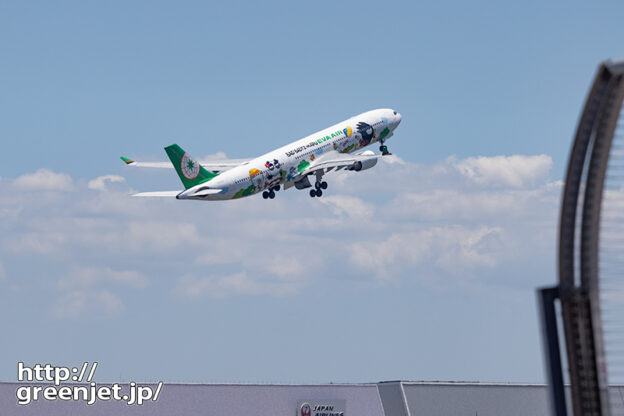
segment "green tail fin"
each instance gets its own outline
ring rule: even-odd
[[[190,188],[201,183],[209,181],[218,175],[203,168],[200,164],[181,148],[177,144],[173,144],[164,148],[178,174],[183,184],[186,189]]]

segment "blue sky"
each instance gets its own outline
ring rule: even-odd
[[[0,156],[0,319],[6,334],[0,380],[14,381],[16,361],[51,362],[63,365],[99,360],[98,377],[107,380],[153,380],[203,382],[354,382],[392,379],[509,381],[543,381],[543,374],[533,289],[555,281],[555,235],[560,184],[577,117],[594,72],[601,59],[622,57],[621,3],[463,2],[395,2],[223,3],[153,2],[3,2],[0,6],[0,136],[6,149]],[[255,156],[361,112],[387,106],[401,111],[404,121],[388,145],[399,158],[358,174],[333,176],[327,198],[312,201],[305,193],[289,192],[270,202],[255,198],[229,203],[206,204],[129,198],[132,190],[175,189],[180,186],[174,172],[137,172],[124,167],[118,156],[164,161],[163,147],[175,141],[196,157],[222,152],[233,158]]]

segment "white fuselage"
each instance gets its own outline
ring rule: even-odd
[[[201,186],[217,189],[222,189],[220,193],[201,198],[212,200],[225,200],[234,199],[255,194],[280,184],[289,187],[298,175],[317,158],[328,152],[352,153],[381,139],[385,140],[392,136],[393,132],[401,121],[401,115],[391,109],[379,109],[363,113],[260,156],[248,162],[224,172]]]

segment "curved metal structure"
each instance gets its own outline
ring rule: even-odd
[[[560,214],[559,259],[559,295],[561,303],[571,386],[571,396],[574,415],[610,415],[610,409],[607,385],[607,369],[603,342],[602,325],[599,295],[598,261],[601,208],[605,176],[612,142],[624,97],[624,61],[616,62],[609,61],[600,65],[580,119],[569,161]]]

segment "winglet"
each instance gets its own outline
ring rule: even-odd
[[[120,157],[120,158],[124,163],[128,165],[134,163],[134,161],[130,159],[123,156]]]

